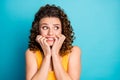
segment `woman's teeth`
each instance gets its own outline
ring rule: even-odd
[[[54,38],[46,38],[49,40],[54,40]]]

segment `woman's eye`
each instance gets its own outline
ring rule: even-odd
[[[57,26],[53,29],[58,30],[60,28]]]
[[[49,28],[47,26],[43,26],[42,29],[47,30]]]

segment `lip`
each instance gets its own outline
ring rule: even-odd
[[[46,37],[47,39],[47,41],[54,41],[54,37]]]

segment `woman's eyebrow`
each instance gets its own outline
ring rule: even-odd
[[[54,24],[52,25],[56,25],[60,26],[60,24]]]
[[[46,23],[40,23],[40,25],[49,25]]]

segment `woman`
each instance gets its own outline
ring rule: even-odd
[[[39,10],[36,14],[33,22],[30,36],[29,47],[27,51],[26,52],[26,80],[79,80],[80,78],[81,65],[80,61],[80,57],[81,53],[80,48],[76,46],[72,46],[73,38],[74,40],[74,35],[70,22],[67,17],[67,16],[61,8],[54,5],[49,5],[47,4],[39,9]]]

